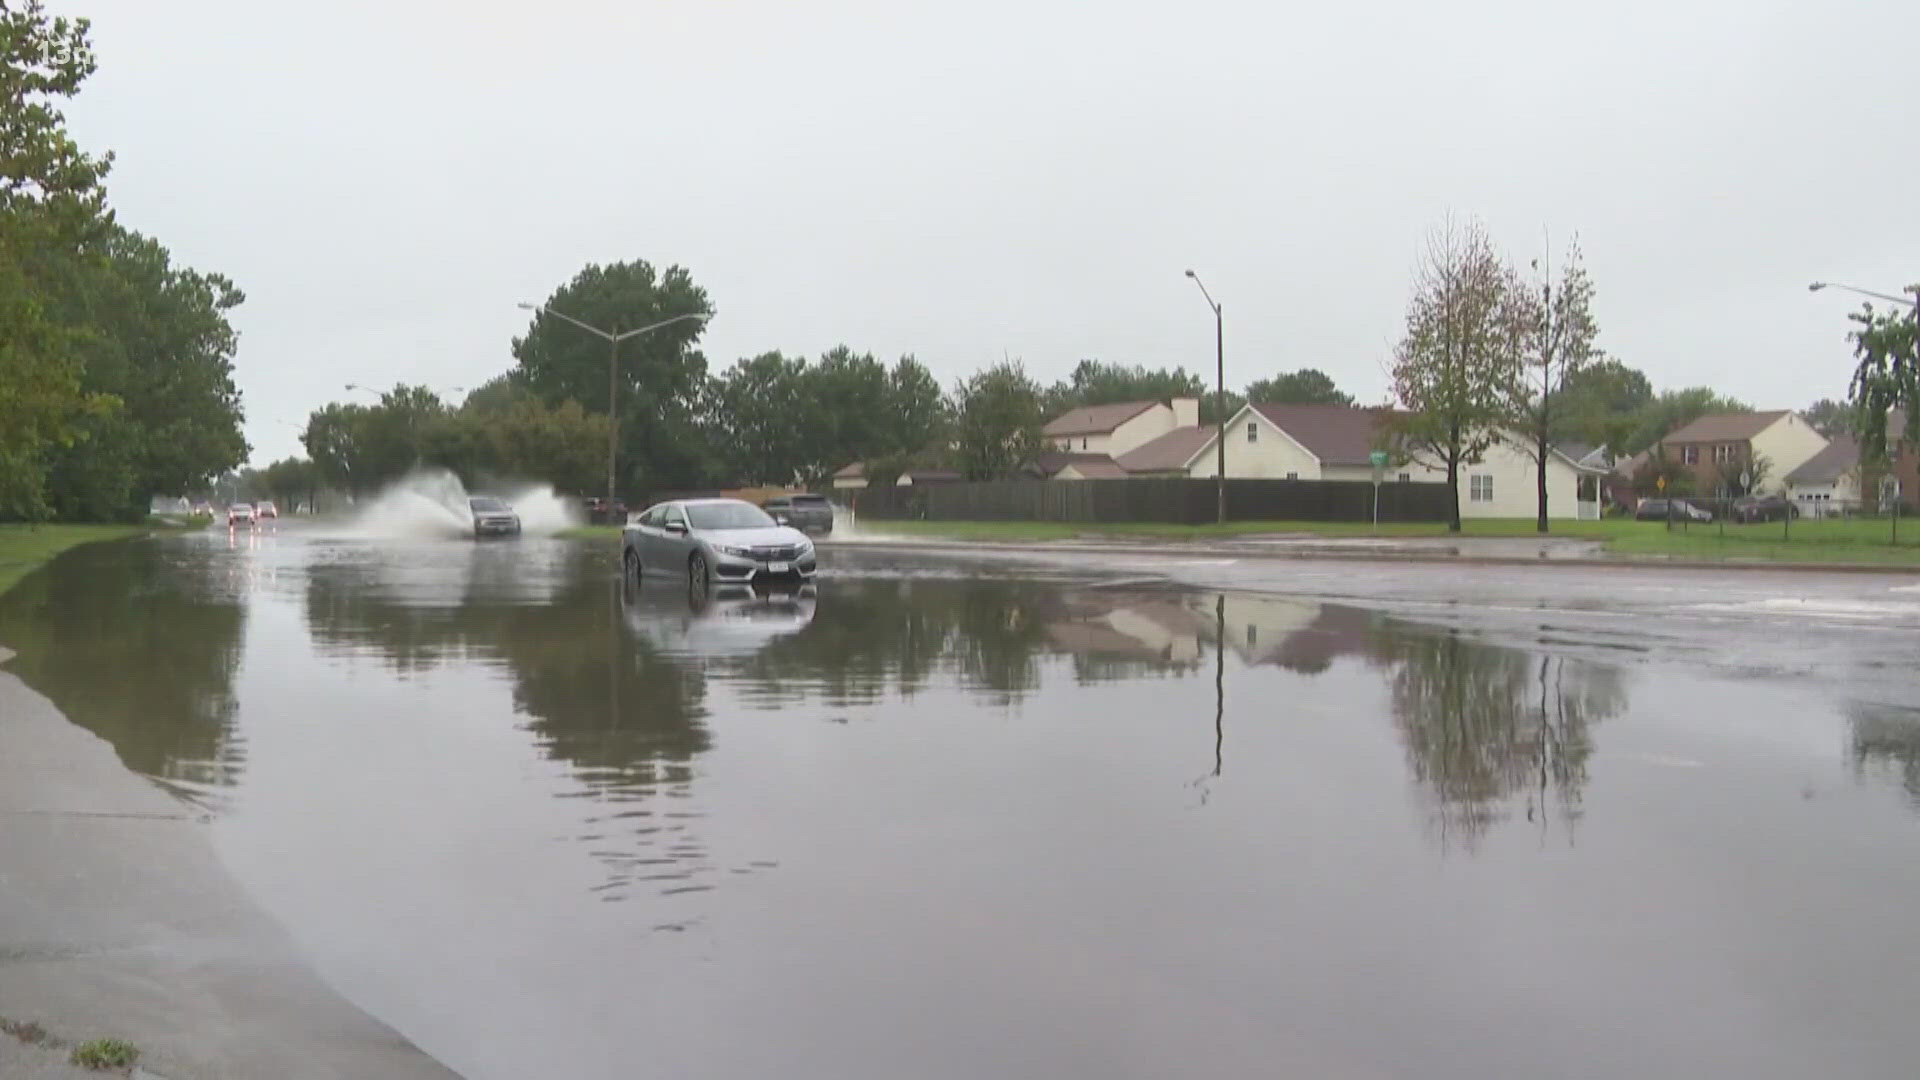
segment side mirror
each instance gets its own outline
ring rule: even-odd
[[[684,535],[688,530],[687,526],[684,522],[678,521],[669,521],[663,526],[666,532]]]
[[[789,518],[783,514],[774,514],[773,519],[777,525],[780,525],[784,526],[789,524]]]

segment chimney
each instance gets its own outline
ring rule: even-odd
[[[1173,398],[1169,403],[1173,412],[1175,427],[1188,427],[1197,426],[1199,422],[1199,398]]]

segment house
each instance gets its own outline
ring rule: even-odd
[[[1079,407],[1047,423],[1041,431],[1049,448],[1070,453],[1102,454],[1116,458],[1176,428],[1198,425],[1198,398],[1176,398],[1169,401],[1139,401]]]
[[[1806,517],[1836,516],[1857,511],[1861,500],[1859,457],[1859,444],[1850,435],[1835,435],[1824,449],[1784,477],[1787,495]]]
[[[853,490],[864,489],[868,484],[864,462],[853,462],[836,471],[831,478],[831,486],[837,490]]]
[[[1057,480],[1078,480],[1124,478],[1128,475],[1109,454],[1069,452],[1051,449],[1041,452],[1024,472],[1035,478]]]
[[[1393,414],[1388,410],[1332,405],[1254,404],[1243,407],[1227,425],[1226,475],[1230,478],[1372,481],[1371,453],[1387,444],[1384,426]],[[1537,510],[1536,471],[1529,441],[1512,431],[1473,462],[1463,466],[1458,480],[1461,517],[1532,517]],[[1547,460],[1549,515],[1561,519],[1598,519],[1601,483],[1610,471],[1591,448],[1579,447],[1579,459],[1557,446],[1551,449]],[[1445,482],[1444,466],[1427,454],[1402,455],[1385,472],[1385,480],[1405,482]],[[1206,440],[1193,456],[1185,475],[1208,478],[1216,474],[1212,429],[1202,429]]]
[[[1907,414],[1904,409],[1894,408],[1888,411],[1886,422],[1887,446],[1887,459],[1891,467],[1891,493],[1909,513],[1920,508],[1920,447],[1906,437]],[[1871,505],[1878,506],[1880,501],[1879,477],[1874,477],[1872,492],[1862,491],[1863,501],[1870,493],[1873,497]]]
[[[1214,445],[1214,428],[1189,425],[1176,428],[1120,456],[1115,463],[1125,476],[1191,476],[1202,453],[1211,453]]]
[[[1785,478],[1824,449],[1828,442],[1802,417],[1788,409],[1770,412],[1709,414],[1698,418],[1663,437],[1658,444],[1667,455],[1694,471],[1696,492],[1703,495],[1718,494],[1728,486],[1725,477],[1738,474],[1738,466],[1761,456],[1769,462],[1768,472],[1754,486],[1757,491],[1783,493],[1787,487]]]
[[[961,473],[952,470],[915,468],[902,471],[895,480],[895,486],[908,486],[944,483],[957,483],[964,479]]]

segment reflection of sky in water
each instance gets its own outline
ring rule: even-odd
[[[661,1075],[1189,1075],[1534,1075],[1583,1074],[1865,1075],[1918,1049],[1902,1013],[1920,982],[1907,969],[1915,839],[1905,793],[1920,755],[1911,713],[1852,711],[1779,683],[1702,681],[1677,668],[1628,669],[1484,644],[1351,608],[1289,599],[950,575],[832,574],[805,596],[719,596],[703,607],[674,588],[621,589],[606,551],[565,543],[367,545],[285,533],[250,545],[190,541],[95,550],[82,571],[27,583],[0,604],[0,642],[25,641],[15,668],[144,771],[169,776],[215,760],[234,789],[213,834],[229,864],[353,999],[473,1076],[630,1075],[637,1045]],[[1463,1025],[1507,1034],[1462,1042]]]

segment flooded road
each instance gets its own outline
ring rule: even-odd
[[[1004,564],[982,567],[837,552],[813,590],[692,603],[679,587],[621,585],[607,547],[550,540],[486,544],[334,538],[294,527],[229,542],[225,533],[77,549],[0,600],[0,642],[20,652],[8,667],[147,775],[205,809],[220,857],[344,995],[467,1076],[911,1077],[1910,1076],[1920,1040],[1909,1014],[1919,997],[1920,715],[1813,684],[1727,677],[1684,664],[1602,662],[1591,651],[1513,648],[1353,606]]]

